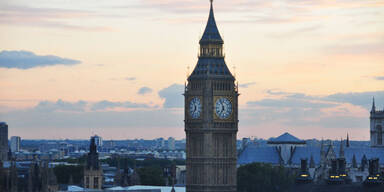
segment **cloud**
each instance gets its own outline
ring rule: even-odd
[[[141,109],[126,111],[83,111],[79,112],[69,111],[53,111],[49,113],[38,111],[34,109],[20,110],[4,113],[0,112],[0,116],[2,120],[7,122],[12,129],[12,133],[19,135],[25,138],[45,139],[60,138],[88,138],[92,130],[98,130],[98,134],[107,137],[115,139],[140,138],[144,138],[167,137],[171,132],[175,136],[181,137],[184,135],[183,126],[183,111],[171,109],[160,109]]]
[[[374,79],[379,80],[384,80],[384,76],[378,76],[374,77]]]
[[[180,137],[184,136],[183,127],[183,95],[184,86],[179,84],[173,84],[159,91],[160,96],[165,99],[163,108],[143,103],[136,103],[128,101],[78,101],[72,102],[60,100],[56,101],[41,101],[35,107],[27,109],[0,112],[1,119],[13,127],[14,133],[22,136],[39,138],[44,137],[36,133],[44,132],[51,137],[58,134],[64,137],[75,137],[72,132],[76,131],[76,137],[88,137],[90,128],[101,130],[103,134],[115,135],[114,138],[129,137],[136,137],[147,138],[163,136],[171,132]],[[265,135],[270,137],[273,127],[275,132],[282,130],[299,133],[303,131],[310,137],[320,137],[326,135],[315,135],[313,134],[332,131],[332,132],[353,131],[357,133],[361,130],[367,129],[369,131],[369,110],[372,100],[372,96],[375,96],[377,106],[382,106],[384,101],[384,91],[349,93],[340,93],[322,96],[307,95],[302,93],[293,93],[270,89],[270,93],[274,94],[267,98],[255,101],[250,101],[246,106],[240,106],[239,112],[240,128],[242,134],[248,129],[248,134],[252,134],[257,130],[272,129]],[[128,135],[116,135],[116,133],[123,133],[129,131]],[[130,110],[118,110],[123,107]],[[276,100],[276,96],[281,97]]]
[[[273,38],[288,38],[301,37],[306,34],[314,32],[324,27],[321,25],[313,25],[311,26],[310,26],[298,28],[297,29],[285,32],[283,31],[275,32],[267,35],[270,37]]]
[[[161,98],[165,99],[165,101],[163,105],[163,107],[168,108],[180,108],[184,107],[184,99],[182,95],[184,92],[184,85],[180,84],[172,84],[172,85],[161,90],[158,93]]]
[[[142,103],[136,103],[128,101],[122,102],[116,102],[105,100],[96,102],[86,101],[81,100],[76,102],[64,101],[60,99],[55,102],[51,101],[41,101],[34,107],[30,109],[31,111],[42,112],[82,112],[97,111],[101,111],[108,110],[116,108],[137,109],[142,109],[155,108],[158,106],[152,106],[148,104]]]
[[[183,109],[165,109],[143,103],[136,103],[128,101],[117,102],[105,100],[96,102],[88,101],[77,101],[73,102],[60,100],[54,101],[41,101],[35,106],[30,108],[9,110],[5,112],[0,111],[0,120],[7,122],[12,129],[12,134],[20,135],[25,138],[45,139],[76,138],[88,138],[92,131],[98,130],[98,134],[111,138],[118,139],[136,138],[134,137],[146,138],[165,137],[172,133],[176,136],[181,137],[184,135],[183,126]],[[121,110],[121,108],[125,108],[130,110]]]
[[[148,87],[144,87],[146,86],[142,87],[138,90],[138,94],[143,95],[147,94],[152,92],[152,89]]]
[[[351,44],[335,45],[324,47],[324,51],[328,53],[337,54],[348,55],[346,54],[357,55],[355,54],[363,55],[378,54],[383,55],[384,51],[384,42],[376,42],[374,43],[369,43]]]
[[[38,105],[34,107],[33,110],[41,112],[48,112],[59,111],[63,112],[67,111],[78,112],[84,111],[87,105],[87,102],[83,101],[74,102],[70,102],[64,101],[60,99],[55,102],[47,101],[42,101],[37,104]]]
[[[247,83],[241,84],[238,86],[242,88],[247,88],[251,86],[256,84],[256,82],[251,82]]]
[[[384,101],[384,91],[374,91],[370,92],[359,92],[343,93],[339,93],[330,95],[323,97],[319,98],[328,101],[333,101],[343,103],[348,103],[359,106],[366,108],[364,109],[369,109],[371,108],[372,100],[372,96],[373,98],[374,96],[377,101]]]
[[[265,99],[258,101],[250,101],[249,104],[264,105],[269,103],[272,107],[274,104],[279,105],[290,105],[291,101],[308,102],[313,102],[328,103],[330,102],[338,104],[347,103],[354,105],[363,107],[366,109],[370,109],[372,100],[372,97],[374,97],[378,100],[384,100],[384,91],[359,92],[342,93],[338,93],[329,95],[321,96],[314,96],[308,95],[301,93],[296,93],[280,91],[275,89],[272,89],[265,91],[269,94],[275,96],[281,96],[284,98],[276,99]],[[277,103],[273,103],[274,100]],[[319,104],[314,104],[317,105]]]
[[[290,94],[288,92],[284,92],[277,89],[270,89],[265,91],[267,92],[267,93],[271,95],[285,95]]]
[[[5,68],[29,69],[31,68],[58,65],[73,65],[78,64],[81,62],[80,61],[72,59],[58,57],[58,56],[51,55],[47,55],[43,56],[37,55],[32,52],[26,51],[4,51],[0,52],[0,67]]]
[[[274,98],[267,98],[255,101],[249,101],[244,109],[239,111],[242,118],[242,125],[249,126],[265,126],[273,122],[276,126],[290,128],[294,127],[297,128],[316,127],[316,129],[326,128],[341,129],[363,129],[369,126],[369,112],[371,105],[373,96],[375,97],[377,105],[383,104],[379,102],[384,102],[384,91],[361,92],[345,93],[338,93],[324,96],[308,95],[301,93],[292,93],[271,89],[266,92]]]
[[[250,106],[261,106],[265,107],[284,108],[306,108],[310,109],[317,108],[326,108],[336,106],[336,104],[323,102],[309,101],[304,99],[290,98],[284,98],[282,99],[265,99],[258,101],[250,101],[246,103]]]
[[[101,26],[77,25],[72,24],[68,21],[71,19],[84,19],[86,18],[100,16],[100,15],[90,11],[53,8],[37,8],[25,6],[18,6],[0,5],[0,24],[13,25],[18,25],[36,27],[59,28],[72,30],[93,31],[112,31],[112,29],[107,27]]]
[[[117,107],[126,108],[151,108],[151,106],[147,104],[141,103],[134,103],[129,101],[123,102],[114,102],[106,100],[98,102],[92,104],[91,106],[91,110],[95,111],[99,110],[112,109]]]

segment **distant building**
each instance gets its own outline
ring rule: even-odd
[[[11,139],[10,144],[11,152],[19,152],[20,150],[20,146],[21,138],[18,136],[12,136]]]
[[[292,162],[292,154],[296,149],[297,147],[306,146],[306,142],[295,137],[288,133],[284,133],[284,134],[276,138],[270,139],[267,143],[268,145],[273,146],[274,146],[279,155],[279,159],[280,163],[285,164],[291,164]]]
[[[0,122],[0,161],[4,161],[8,160],[8,154],[9,150],[8,143],[8,125],[4,122]]]
[[[297,138],[288,133],[285,133],[280,136],[269,140],[266,145],[260,146],[254,143],[249,144],[239,155],[238,160],[238,164],[241,165],[252,163],[269,163],[277,166],[281,165],[295,169],[299,168],[301,164],[301,160],[306,159],[310,162],[309,171],[310,176],[317,182],[329,178],[329,169],[333,166],[333,162],[337,161],[339,166],[339,161],[343,161],[345,165],[342,166],[343,170],[353,182],[363,182],[368,175],[367,160],[379,158],[382,167],[384,164],[384,152],[383,148],[364,146],[350,146],[348,138],[346,142],[342,141],[337,144],[331,141],[326,142],[322,141],[320,145],[309,145],[304,141]]]
[[[384,125],[384,109],[382,110],[376,110],[375,101],[373,98],[372,108],[370,114],[370,135],[371,147],[384,147],[383,136],[384,138],[384,129],[383,131]]]
[[[84,187],[90,189],[101,189],[103,184],[103,171],[101,167],[100,168],[99,157],[96,147],[95,137],[91,137],[90,150],[90,152],[88,153],[86,165],[84,171]]]
[[[97,135],[93,136],[92,135],[91,139],[94,138],[95,142],[96,145],[98,149],[102,147],[103,145],[103,141],[102,137],[101,137]]]
[[[173,137],[169,137],[167,141],[168,147],[166,147],[170,150],[175,150],[175,139]]]
[[[241,144],[241,150],[245,149],[246,146],[250,143],[251,143],[251,142],[250,138],[243,138]]]
[[[163,138],[160,138],[156,139],[156,148],[161,149],[163,149],[165,145],[165,142]]]
[[[107,140],[103,141],[103,147],[105,148],[112,149],[116,146],[115,141],[111,140]]]

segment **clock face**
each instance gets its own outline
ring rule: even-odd
[[[217,98],[215,105],[215,110],[217,117],[219,117],[221,119],[226,119],[231,115],[232,111],[232,105],[229,99],[225,98],[226,97],[222,97],[218,99]]]
[[[190,101],[189,107],[189,111],[190,115],[193,119],[196,119],[200,117],[201,111],[201,102],[199,98],[196,97],[194,98]]]

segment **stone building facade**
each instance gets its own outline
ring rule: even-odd
[[[371,147],[384,147],[383,136],[384,138],[384,109],[382,110],[376,110],[375,102],[373,98],[372,108],[370,114],[370,137]]]
[[[91,189],[102,189],[103,181],[103,171],[100,165],[98,157],[97,148],[94,137],[91,137],[90,150],[90,152],[88,153],[86,165],[84,171],[84,188]]]
[[[4,122],[0,122],[0,161],[7,161],[8,159],[8,154],[9,150],[8,143],[8,125]]]
[[[186,169],[186,192],[206,192],[211,191],[232,192],[236,192],[236,164],[237,160],[236,151],[236,140],[238,128],[238,92],[234,77],[229,70],[224,60],[223,41],[220,35],[215,21],[213,9],[211,0],[210,11],[208,21],[203,35],[200,41],[200,49],[197,64],[188,78],[188,82],[185,88],[185,125],[187,152]]]

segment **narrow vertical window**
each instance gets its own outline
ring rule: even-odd
[[[382,145],[382,136],[383,132],[382,127],[381,125],[377,125],[376,127],[377,131],[377,143],[378,145]]]

